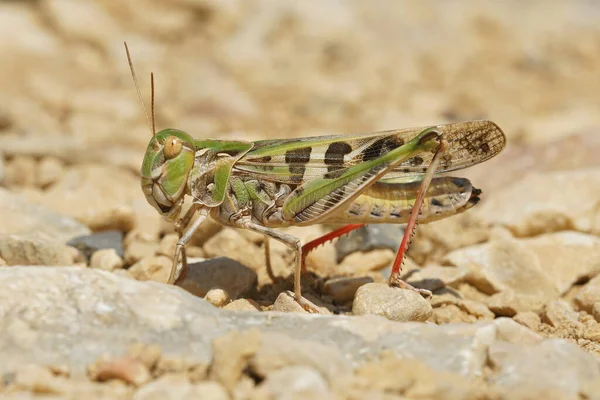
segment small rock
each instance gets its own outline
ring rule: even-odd
[[[230,300],[230,296],[226,291],[221,288],[211,288],[203,298],[216,307],[221,308],[227,304]]]
[[[67,244],[78,249],[89,259],[97,251],[103,249],[114,249],[119,257],[124,258],[123,241],[123,234],[121,231],[113,230],[109,231],[98,232],[88,235],[80,236],[73,238]]]
[[[563,300],[554,300],[546,305],[545,311],[543,315],[543,321],[554,327],[560,327],[558,326],[578,324],[579,314],[572,309],[569,303]]]
[[[242,375],[244,370],[247,366],[250,359],[257,352],[261,345],[261,332],[257,330],[249,330],[245,332],[231,332],[221,336],[213,340],[212,347],[213,356],[209,374],[210,378],[219,382],[224,385],[226,389],[232,389]]]
[[[335,247],[338,264],[348,255],[355,252],[367,252],[377,249],[389,249],[396,252],[399,247],[402,236],[403,237],[405,229],[403,225],[387,224],[370,224],[359,228],[342,237],[335,243]]]
[[[167,256],[168,257],[173,257],[175,252],[177,243],[179,239],[178,234],[174,233],[169,233],[164,236],[161,240],[158,250],[158,254]],[[188,250],[189,245],[186,249]]]
[[[219,257],[196,263],[190,263],[188,271],[183,281],[176,283],[181,287],[193,294],[200,297],[204,297],[212,288],[220,288],[229,293],[231,299],[236,299],[242,297],[255,288],[257,281],[257,275],[254,271],[242,264],[227,257]]]
[[[369,277],[339,277],[337,278],[333,278],[326,281],[323,289],[326,294],[330,295],[334,302],[339,303],[344,303],[353,299],[358,288],[368,283],[372,283],[373,279]]]
[[[600,302],[600,274],[592,279],[582,287],[578,294],[575,297],[574,301],[578,308],[587,312],[591,313],[593,308],[596,303]]]
[[[353,304],[352,311],[354,315],[359,315],[372,314],[381,315],[391,320],[404,322],[409,321],[426,321],[432,314],[432,307],[420,294],[412,290],[395,288],[385,284],[373,283],[362,286],[357,290]]]
[[[40,187],[45,188],[51,185],[57,181],[63,174],[65,170],[63,162],[59,158],[51,157],[43,157],[40,161],[37,167],[37,180],[36,184]]]
[[[92,256],[90,262],[90,267],[93,268],[104,269],[102,270],[112,271],[123,268],[124,262],[122,258],[118,255],[116,250],[112,248],[97,250]]]
[[[142,259],[128,269],[128,271],[135,279],[144,281],[146,280],[150,280],[158,282],[167,282],[173,264],[172,260],[164,256],[150,256]]]
[[[233,311],[263,311],[259,304],[255,301],[251,299],[247,299],[241,298],[243,299],[238,299],[231,302],[223,307],[223,309]]]
[[[155,255],[157,251],[158,245],[156,242],[151,241],[147,241],[143,239],[135,239],[126,245],[126,249],[124,255],[125,262],[129,265],[133,264],[141,260],[146,257]],[[170,257],[165,255],[164,257]],[[170,255],[171,258],[174,255]]]
[[[148,369],[141,361],[129,356],[124,356],[126,357],[102,359],[91,365],[88,370],[88,375],[91,380],[102,382],[114,379],[119,380],[138,386],[150,381],[152,377]]]
[[[295,339],[280,333],[269,332],[261,334],[259,347],[249,361],[249,369],[257,376],[263,378],[283,368],[294,366],[302,366],[312,368],[319,372],[322,376],[330,382],[337,376],[350,372],[351,368],[339,349],[316,341]]]
[[[512,319],[520,324],[525,326],[534,331],[537,331],[541,322],[541,318],[536,313],[528,311],[529,312],[520,312],[516,314]]]
[[[48,208],[38,205],[30,203],[22,196],[17,195],[5,189],[0,188],[0,225],[0,234],[19,234],[26,233],[45,234],[54,241],[64,243],[77,236],[90,234],[90,230],[85,226],[71,218],[61,215],[56,214]]]
[[[260,385],[258,389],[257,398],[273,398],[277,399],[292,398],[322,398],[320,399],[332,398],[327,381],[323,377],[320,373],[313,368],[305,366],[288,366],[270,373]]]
[[[75,262],[73,251],[67,246],[55,241],[43,234],[33,234],[5,235],[0,235],[0,255],[8,265],[73,265]]]
[[[286,292],[281,292],[278,296],[273,304],[272,311],[289,313],[293,312],[308,313],[299,303],[295,301],[294,296]]]
[[[312,312],[310,313],[328,314],[332,314],[326,307],[318,306],[305,297],[303,300],[304,304],[310,308],[310,311],[306,309],[295,300],[293,293],[285,291],[287,292],[281,292],[276,299],[272,307],[272,311],[277,312],[284,312],[291,313],[296,312],[303,313]]]

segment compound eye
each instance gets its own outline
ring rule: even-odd
[[[174,136],[170,136],[165,139],[164,143],[164,147],[163,151],[165,158],[169,159],[173,158],[177,156],[181,153],[183,146],[182,141],[178,138]]]

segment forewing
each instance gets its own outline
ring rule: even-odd
[[[319,178],[340,175],[347,169],[361,163],[383,156],[413,139],[428,127],[419,127],[370,133],[321,136],[293,139],[256,141],[252,149],[237,162],[234,169],[240,172],[244,172],[261,179],[292,184],[300,184]],[[482,162],[498,154],[505,147],[505,137],[500,128],[490,121],[470,121],[437,126],[433,128],[444,136],[448,143],[448,148],[440,164],[439,172],[446,172],[465,168]],[[421,152],[408,158],[387,173],[391,177],[423,174],[433,158],[433,152]]]

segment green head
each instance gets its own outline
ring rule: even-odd
[[[153,136],[147,148],[141,168],[141,186],[148,202],[162,215],[166,218],[172,220],[177,218],[181,210],[187,189],[188,176],[194,165],[195,151],[194,140],[185,132],[173,129],[164,129]]]

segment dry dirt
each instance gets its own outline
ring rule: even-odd
[[[127,354],[105,356],[88,365],[86,378],[72,378],[69,365],[31,365],[3,371],[2,398],[61,396],[65,398],[306,398],[514,398],[599,398],[600,362],[600,70],[600,7],[589,1],[474,2],[402,1],[134,0],[32,0],[0,3],[0,266],[4,269],[40,265],[99,269],[141,281],[166,281],[177,239],[174,229],[145,200],[139,182],[139,170],[150,134],[129,73],[122,41],[128,41],[145,101],[149,105],[149,73],[156,74],[156,128],[179,128],[198,138],[259,140],[336,133],[373,131],[485,118],[498,123],[508,138],[508,147],[495,159],[454,175],[466,177],[483,190],[481,203],[465,213],[433,224],[419,226],[405,262],[405,279],[435,292],[428,300],[384,287],[395,251],[374,238],[375,246],[361,252],[359,236],[345,238],[354,251],[339,261],[332,243],[309,253],[303,285],[306,297],[332,318],[376,313],[395,321],[419,321],[420,326],[489,323],[506,317],[527,331],[486,350],[479,373],[437,369],[423,361],[384,351],[372,359],[324,373],[318,363],[277,361],[285,353],[261,357],[261,334],[253,331],[224,333],[211,344],[213,357],[204,364],[165,358],[160,347],[132,347]],[[292,288],[293,256],[283,244],[271,243],[272,264],[278,279],[274,283],[266,272],[262,237],[208,222],[199,229],[187,249],[194,267],[181,287],[229,312],[300,312],[283,292]],[[531,334],[538,346],[564,345],[571,364],[539,376],[529,370],[545,369],[544,356],[560,351],[531,351],[532,365],[510,378],[507,365],[528,343]],[[333,228],[328,226],[285,229],[306,243]],[[528,383],[567,374],[571,383],[559,388]],[[576,366],[569,352],[587,360]],[[14,323],[2,331],[20,335]],[[365,230],[363,240],[375,233]]]

